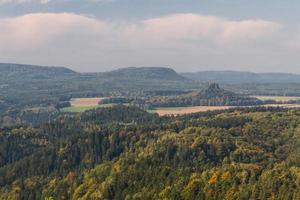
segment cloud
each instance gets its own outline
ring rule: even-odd
[[[50,0],[0,0],[0,6],[1,4],[14,3],[20,4],[23,3],[33,3],[46,4],[52,1]]]
[[[19,4],[30,3],[43,4],[47,4],[51,2],[53,2],[53,0],[0,0],[0,5],[3,4]],[[116,1],[114,0],[81,0],[84,1],[94,3],[108,3]],[[66,1],[66,2],[69,0],[59,0],[62,1]]]
[[[31,49],[43,45],[46,47],[48,43],[57,38],[63,36],[73,35],[78,37],[86,35],[90,35],[94,34],[103,33],[108,29],[107,24],[93,18],[75,14],[69,13],[37,13],[33,14],[28,14],[23,16],[11,18],[5,18],[0,20],[0,46],[5,46],[12,49]]]
[[[78,41],[84,41],[90,43],[104,39],[105,45],[110,46],[107,41],[115,42],[119,40],[119,44],[115,44],[110,47],[117,46],[127,49],[135,48],[140,45],[146,48],[183,48],[184,46],[203,45],[216,45],[227,44],[232,45],[237,42],[259,41],[264,38],[271,36],[281,28],[281,25],[276,23],[262,20],[230,21],[211,16],[205,16],[190,14],[181,14],[173,15],[133,22],[110,22],[97,19],[90,16],[86,16],[70,13],[35,13],[17,17],[0,19],[0,45],[7,46],[12,49],[31,49],[42,45],[46,46],[55,43],[55,39],[63,43],[74,37],[74,41],[70,41],[67,45],[73,45],[78,43]]]
[[[258,40],[271,35],[281,29],[281,25],[273,22],[262,20],[231,21],[212,16],[204,16],[193,14],[176,14],[147,20],[143,21],[138,24],[133,24],[127,28],[126,33],[135,40],[139,37],[141,40],[150,41],[151,44],[155,40],[159,43],[166,41],[171,41],[175,42],[182,41],[189,41],[193,42],[198,41],[209,41],[215,43],[225,43],[237,41],[241,41]]]
[[[192,14],[176,14],[137,21],[107,21],[88,16],[71,13],[35,13],[22,16],[0,19],[0,60],[12,62],[22,62],[55,65],[75,66],[75,69],[83,71],[92,71],[107,70],[113,66],[152,65],[161,65],[178,67],[188,65],[190,70],[197,70],[199,66],[238,66],[246,63],[247,66],[264,64],[274,66],[280,58],[284,60],[293,60],[294,58],[283,57],[274,54],[274,48],[281,48],[289,33],[284,32],[284,26],[275,22],[259,19],[255,19],[235,21],[213,16],[208,16]],[[278,55],[283,51],[279,50]]]

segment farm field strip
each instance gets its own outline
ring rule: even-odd
[[[287,101],[296,100],[300,100],[300,97],[292,96],[264,96],[259,95],[255,96],[251,96],[261,100],[267,100],[282,101]]]
[[[98,105],[98,103],[102,100],[106,98],[103,97],[99,97],[95,98],[75,98],[71,99],[70,103],[72,107],[73,106],[77,107],[88,106],[93,106]]]
[[[241,106],[194,106],[192,107],[167,107],[157,108],[153,110],[148,111],[150,112],[159,114],[160,116],[171,115],[180,115],[192,113],[209,111],[220,110],[224,110],[232,108],[237,108]],[[260,106],[269,107],[274,107],[293,108],[300,108],[300,105],[294,104],[265,104],[267,105],[262,105]],[[258,107],[256,106],[247,106],[250,107]]]
[[[193,106],[191,107],[163,107],[152,110],[150,112],[159,114],[160,116],[171,115],[181,115],[191,113],[201,112],[217,110],[223,110],[231,108],[234,108],[230,106]]]
[[[60,109],[61,112],[78,113],[99,108],[103,108],[110,107],[114,106],[114,104],[99,104],[100,101],[106,98],[105,97],[97,97],[93,98],[72,98],[70,101],[71,106]]]
[[[236,108],[240,106],[192,106],[190,107],[161,107],[150,110],[147,111],[151,113],[156,113],[160,115],[160,116],[171,115],[180,115],[192,113],[201,112],[220,110],[224,110],[232,108]],[[106,98],[104,97],[99,97],[95,98],[75,98],[70,101],[71,105],[70,107],[66,107],[61,109],[62,112],[68,112],[77,113],[95,109],[100,108],[105,108],[113,106],[117,104],[100,104],[98,103],[102,100]],[[253,96],[255,97],[262,100],[288,101],[289,100],[300,100],[300,97],[277,96]],[[300,105],[294,104],[265,104],[267,105],[262,105],[260,106],[270,107],[274,107],[295,108],[300,108]],[[248,106],[251,107],[253,106]]]

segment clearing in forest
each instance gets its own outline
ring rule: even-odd
[[[85,111],[99,108],[110,107],[114,106],[114,104],[101,104],[101,100],[105,99],[105,97],[98,97],[94,98],[74,98],[70,100],[70,102],[71,106],[60,109],[62,112],[75,113],[83,112]],[[100,105],[99,103],[100,101]]]
[[[237,108],[241,106],[193,106],[191,107],[165,107],[157,108],[153,110],[149,110],[149,112],[159,114],[160,116],[171,115],[180,115],[192,113],[209,111],[220,110],[224,110],[232,108]],[[300,105],[298,104],[265,104],[267,105],[262,105],[260,106],[269,107],[274,107],[293,108],[300,108]],[[247,107],[260,107],[258,106],[244,106]]]
[[[101,97],[97,97],[95,98],[75,98],[71,99],[70,104],[71,102],[71,106],[79,107],[86,106],[95,106],[99,104],[99,102],[105,98]]]
[[[271,100],[281,102],[285,102],[289,101],[300,100],[300,97],[290,96],[252,96],[260,100],[264,100],[263,101],[267,100]]]

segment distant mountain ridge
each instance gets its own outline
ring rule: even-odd
[[[46,78],[48,79],[62,77],[66,76],[67,77],[73,76],[74,78],[79,77],[90,78],[105,79],[128,80],[159,80],[163,81],[165,80],[170,81],[187,80],[186,78],[180,75],[174,70],[170,68],[160,67],[135,67],[121,68],[116,70],[105,72],[83,73],[76,72],[68,68],[64,67],[54,67],[31,65],[20,64],[4,63],[0,63],[0,78],[17,78],[21,77],[30,79],[35,78],[41,79]]]
[[[124,94],[128,95],[129,90],[140,94],[146,91],[168,91],[193,88],[196,84],[198,88],[200,84],[194,81],[190,81],[175,72],[173,69],[160,67],[138,67],[124,68],[108,72],[80,73],[64,67],[48,67],[31,65],[7,63],[0,63],[0,88],[1,90],[0,99],[7,99],[7,101],[28,102],[43,102],[52,99],[51,102],[57,102],[57,99],[62,97],[64,99],[71,97],[88,97],[118,95]]]
[[[58,76],[60,77],[63,76],[77,75],[78,73],[68,68],[64,67],[52,67],[44,66],[28,65],[20,64],[4,63],[0,63],[0,77],[3,78],[21,78],[19,77],[28,78],[54,78]]]
[[[61,79],[73,77],[74,78],[88,78],[110,80],[126,80],[149,81],[153,80],[166,81],[185,81],[216,82],[224,84],[254,83],[300,83],[300,75],[289,73],[259,73],[239,71],[204,71],[196,72],[178,73],[171,68],[163,67],[134,67],[122,68],[106,72],[83,73],[77,72],[65,67],[53,67],[23,64],[5,63],[0,63],[0,81],[9,79],[22,77],[28,79],[56,79],[61,78]]]
[[[134,80],[183,80],[187,79],[180,75],[174,70],[170,68],[160,67],[129,67],[127,68],[122,68],[115,70],[112,71],[99,73],[100,75],[105,77],[106,78],[110,77],[111,78],[125,79]]]
[[[198,81],[207,82],[211,82],[226,83],[231,84],[252,82],[259,83],[278,83],[280,82],[289,83],[291,82],[300,83],[300,75],[296,74],[286,73],[256,73],[252,72],[234,71],[201,71],[199,72],[198,72],[181,73],[181,75],[189,79]]]

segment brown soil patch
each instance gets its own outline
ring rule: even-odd
[[[193,107],[183,107],[165,108],[158,108],[154,111],[157,113],[161,116],[170,115],[180,115],[192,113],[201,112],[211,111],[218,110],[224,110],[232,108],[239,108],[235,106],[195,106]],[[300,105],[296,104],[268,104],[266,105],[262,105],[260,106],[271,107],[275,107],[294,108],[300,108]],[[253,106],[248,106],[251,107]]]
[[[71,105],[76,107],[76,106],[80,107],[81,106],[91,106],[98,105],[99,102],[103,99],[105,98],[99,97],[96,98],[77,98],[71,99],[70,104],[71,102]]]

